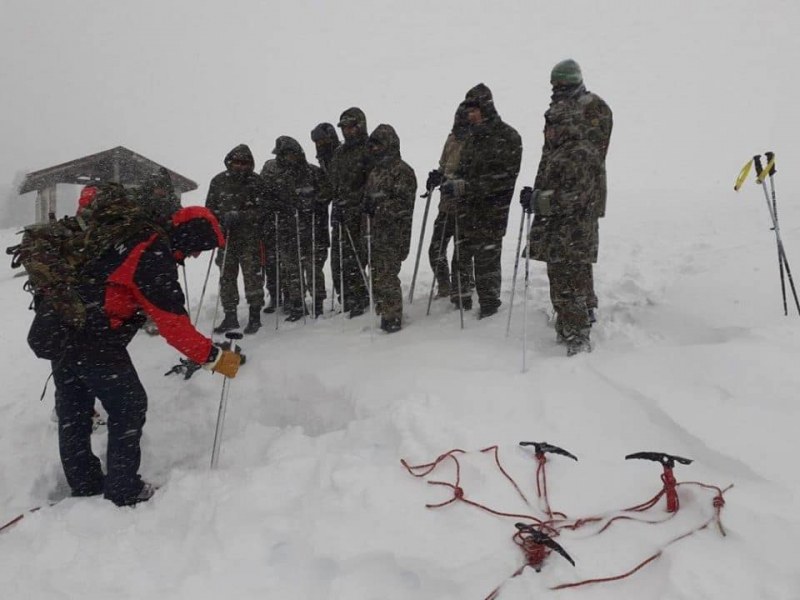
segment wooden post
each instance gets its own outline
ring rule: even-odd
[[[46,216],[47,204],[46,200],[47,192],[47,188],[43,189],[37,190],[36,206],[35,211],[35,224],[44,223],[46,220]]]

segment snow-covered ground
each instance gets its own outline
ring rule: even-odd
[[[226,151],[244,140],[262,163],[278,135],[294,135],[313,157],[307,131],[352,105],[364,107],[371,127],[385,121],[397,127],[404,155],[422,181],[437,160],[457,102],[479,80],[493,88],[499,113],[524,136],[522,184],[530,184],[537,167],[550,66],[570,55],[582,64],[588,87],[605,98],[616,114],[608,166],[610,193],[595,280],[601,303],[592,354],[566,359],[549,321],[547,280],[543,265],[533,262],[528,300],[527,373],[522,368],[522,299],[519,286],[511,336],[504,337],[519,215],[515,201],[505,242],[503,307],[497,316],[479,322],[469,314],[461,331],[458,314],[442,299],[424,316],[431,275],[424,254],[415,302],[406,308],[406,329],[393,336],[370,332],[368,316],[351,321],[330,313],[315,323],[273,324],[242,342],[249,361],[232,383],[219,470],[208,469],[222,380],[202,371],[189,381],[162,375],[179,357],[161,339],[138,335],[130,348],[151,401],[143,441],[142,475],[161,487],[150,503],[122,510],[101,499],[68,499],[30,515],[0,535],[0,599],[274,598],[344,600],[481,600],[502,583],[499,599],[561,598],[670,600],[799,599],[800,571],[793,553],[800,534],[800,476],[797,469],[799,316],[783,316],[775,245],[761,191],[751,180],[737,196],[731,188],[740,165],[755,152],[776,150],[778,199],[788,257],[800,285],[800,157],[797,82],[791,66],[800,52],[800,3],[778,0],[762,7],[743,0],[598,3],[576,0],[553,3],[462,0],[383,2],[368,0],[265,2],[141,1],[130,3],[0,0],[0,179],[123,144],[197,180],[201,187],[185,201],[199,204]],[[0,523],[66,493],[51,415],[53,385],[38,402],[50,365],[35,359],[24,341],[31,316],[20,278],[0,264],[0,376]],[[678,516],[656,525],[619,521],[602,534],[594,524],[557,537],[577,566],[551,554],[542,570],[506,580],[525,560],[511,538],[518,518],[499,517],[460,502],[432,510],[424,507],[451,499],[452,490],[410,476],[399,461],[420,464],[458,447],[464,497],[501,511],[544,516],[535,499],[535,461],[518,441],[549,441],[577,455],[580,462],[554,456],[547,464],[550,503],[571,517],[607,516],[651,498],[661,487],[658,464],[623,459],[632,451],[659,450],[695,460],[675,468],[676,479],[726,487],[722,537],[715,525],[666,545],[713,517],[712,491],[681,485]],[[663,548],[662,556],[625,580],[552,592],[555,585],[623,574]],[[497,443],[501,462],[534,506],[526,506],[483,449]],[[190,300],[197,303],[207,262],[204,256],[189,264]],[[455,482],[454,464],[448,459],[426,479]],[[199,326],[210,331],[216,291],[207,298]],[[663,500],[641,517],[658,521],[667,516]],[[13,230],[0,231],[0,249],[15,241]],[[422,202],[416,208],[414,250],[422,218]],[[104,454],[105,434],[94,435],[96,453]],[[408,289],[413,254],[401,275]]]
[[[552,507],[574,517],[607,514],[649,499],[660,487],[658,464],[623,460],[626,454],[647,449],[693,458],[692,466],[676,466],[677,479],[732,487],[721,517],[728,537],[710,527],[666,548],[659,559],[624,581],[555,592],[566,598],[799,598],[800,576],[792,550],[800,534],[796,499],[800,491],[796,465],[798,316],[782,316],[774,243],[759,190],[752,182],[738,197],[725,191],[699,199],[677,195],[615,195],[612,214],[602,223],[603,253],[596,274],[601,303],[593,353],[566,359],[549,323],[546,278],[542,265],[534,262],[529,300],[528,372],[521,373],[521,295],[509,340],[504,333],[510,277],[501,314],[482,322],[469,315],[461,332],[457,312],[437,300],[430,317],[424,317],[430,271],[423,271],[416,301],[408,309],[407,328],[397,335],[370,334],[367,317],[351,321],[330,313],[316,323],[268,326],[243,342],[249,359],[232,385],[219,470],[208,469],[222,379],[200,372],[189,381],[161,375],[178,357],[161,339],[139,335],[130,347],[151,399],[143,443],[143,475],[162,487],[150,503],[120,510],[102,499],[70,499],[31,515],[1,536],[0,587],[7,598],[251,598],[408,599],[483,598],[523,563],[523,555],[511,541],[517,519],[494,516],[462,503],[429,510],[424,505],[450,499],[452,492],[411,477],[399,462],[424,463],[455,447],[470,452],[460,460],[465,496],[498,510],[542,516],[541,507],[527,508],[482,449],[497,443],[503,464],[529,498],[535,499],[535,460],[516,445],[523,440],[549,441],[578,455],[578,463],[556,456],[547,463]],[[18,279],[6,269],[0,283],[6,324],[2,333],[6,382],[0,412],[0,507],[8,518],[63,491],[49,394],[37,402],[48,366],[32,358],[23,341],[30,315]],[[539,575],[530,569],[504,586],[500,599],[540,597],[556,584],[621,574],[713,515],[711,492],[682,486],[679,516],[659,526],[620,521],[599,536],[591,526],[557,538],[578,564],[575,569],[553,554]],[[783,217],[790,261],[799,239],[800,210],[787,204]],[[191,294],[197,302],[205,262],[201,257],[190,268]],[[445,462],[429,479],[454,482],[453,465]],[[667,516],[663,500],[645,516],[656,520]],[[200,327],[209,328],[214,303],[206,303]],[[507,236],[506,274],[512,270],[512,238]],[[105,435],[94,437],[96,452],[103,453]]]

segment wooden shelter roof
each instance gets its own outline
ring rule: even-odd
[[[163,166],[122,146],[114,148],[27,174],[20,187],[20,194],[47,188],[60,183],[84,185],[111,181],[115,181],[126,186],[139,186],[151,175],[158,172]],[[197,183],[167,168],[176,192],[181,194],[198,188]]]

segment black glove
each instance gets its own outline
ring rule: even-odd
[[[441,171],[437,170],[433,170],[429,172],[428,177],[426,183],[426,190],[432,190],[437,187],[442,183],[443,179],[443,175]]]
[[[520,192],[520,198],[519,200],[523,210],[527,213],[530,213],[532,209],[532,203],[534,196],[534,192],[533,188],[529,186],[524,186]]]
[[[224,230],[228,230],[234,227],[238,224],[240,220],[240,216],[239,212],[234,210],[235,211],[230,211],[223,214],[221,219],[221,223]]]
[[[441,191],[444,193],[457,198],[461,198],[465,195],[466,183],[463,179],[448,179],[441,184]]]
[[[365,195],[362,204],[362,212],[370,217],[374,217],[376,210],[379,198],[384,195],[379,193],[380,194],[371,194]]]

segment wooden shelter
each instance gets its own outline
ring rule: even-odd
[[[163,166],[122,146],[114,148],[61,164],[30,173],[24,179],[19,189],[20,194],[36,191],[36,223],[43,222],[56,213],[56,184],[88,185],[109,182],[116,182],[128,187],[138,187],[150,176],[158,172]],[[193,181],[167,168],[178,198],[182,193],[197,189],[197,184]]]

